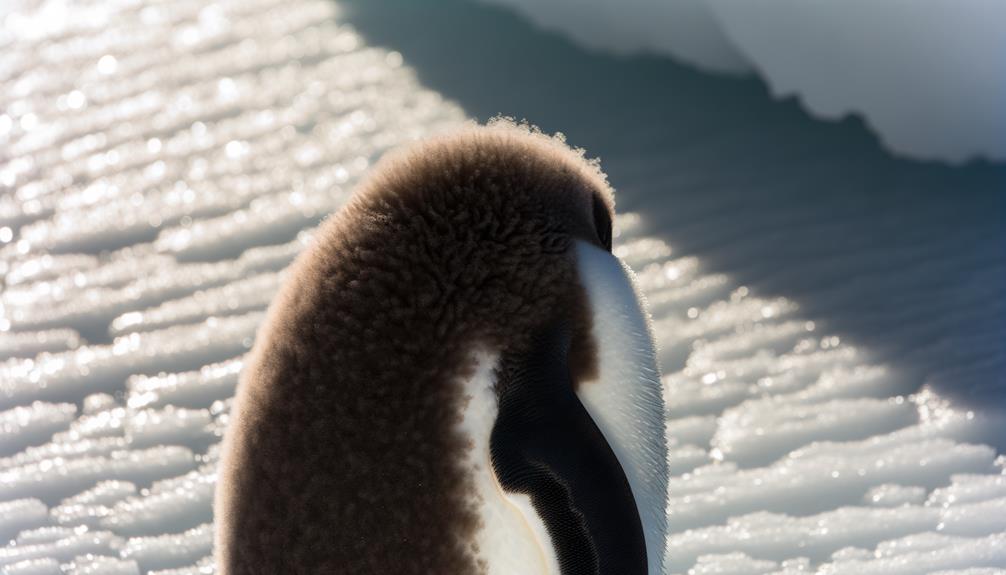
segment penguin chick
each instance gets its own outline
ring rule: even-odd
[[[658,574],[663,557],[666,456],[662,398],[649,324],[628,270],[611,253],[614,198],[600,167],[555,138],[499,120],[487,126],[473,126],[387,154],[359,186],[350,203],[319,227],[314,241],[294,263],[261,328],[243,371],[223,451],[215,502],[217,567],[220,574],[466,574],[471,573]]]

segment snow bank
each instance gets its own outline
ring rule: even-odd
[[[792,0],[775,0],[756,4],[713,0],[708,1],[725,33],[765,78],[777,96],[797,95],[814,115],[835,119],[854,112],[864,116],[890,150],[925,159],[944,159],[957,163],[978,156],[1006,160],[1006,109],[1001,104],[1006,98],[1006,77],[993,56],[1006,50],[1006,30],[999,23],[1006,19],[1006,4],[984,0],[874,3],[866,0],[814,5]]]
[[[891,151],[909,156],[958,162],[977,157],[1006,160],[1006,107],[1006,78],[996,57],[1006,49],[1006,31],[999,23],[1006,19],[1006,5],[986,0],[879,3],[861,0],[822,4],[788,0],[750,3],[727,0],[691,0],[665,3],[634,0],[623,3],[515,0],[479,0],[513,8],[544,28],[561,32],[587,47],[623,52],[659,52],[706,70],[735,74],[757,71],[778,98],[796,95],[813,115],[835,120],[852,113],[863,115]]]
[[[666,53],[686,63],[711,71],[736,74],[749,72],[752,68],[744,54],[735,48],[704,0],[689,0],[673,2],[651,2],[644,0],[629,0],[616,4],[600,2],[577,2],[569,0],[550,0],[544,3],[531,0],[481,0],[486,2],[515,8],[546,29],[557,30],[586,46],[623,53]]]

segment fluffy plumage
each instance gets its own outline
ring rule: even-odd
[[[469,128],[387,155],[360,186],[351,203],[321,226],[313,243],[295,263],[262,328],[244,371],[220,470],[216,507],[219,573],[333,573],[460,574],[481,572],[470,543],[478,522],[470,476],[461,462],[470,446],[457,430],[463,397],[458,383],[473,370],[473,354],[480,349],[520,349],[529,335],[559,316],[575,324],[573,361],[583,374],[593,368],[588,314],[577,278],[571,245],[576,238],[609,248],[613,196],[600,169],[560,141],[506,122]]]

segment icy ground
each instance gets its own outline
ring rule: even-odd
[[[0,550],[0,569],[8,574],[91,573],[211,573],[211,501],[220,439],[244,353],[287,264],[310,238],[311,227],[344,202],[355,181],[387,147],[464,121],[461,109],[420,85],[400,54],[368,46],[340,20],[337,6],[321,0],[217,0],[113,0],[89,3],[15,2],[4,16],[0,42],[0,355],[8,358],[0,364],[0,536],[11,542]],[[957,409],[930,388],[905,397],[897,368],[804,317],[794,302],[747,288],[644,232],[639,218],[628,213],[619,219],[618,253],[636,269],[653,313],[665,374],[671,454],[668,561],[671,573],[783,573],[996,573],[1006,567],[1006,461],[984,442],[1004,429],[985,412]]]

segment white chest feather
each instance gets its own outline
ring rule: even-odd
[[[631,272],[609,253],[584,243],[578,243],[576,253],[580,279],[590,302],[593,338],[597,349],[597,379],[577,384],[576,395],[617,459],[632,492],[645,540],[647,570],[651,575],[662,573],[666,528],[667,455],[663,399],[650,326],[641,300],[634,288]],[[491,574],[559,574],[559,557],[543,520],[526,494],[503,491],[491,462],[491,436],[499,414],[493,373],[498,357],[485,352],[477,357],[477,370],[463,385],[466,401],[459,426],[471,443],[467,463],[474,479],[481,525],[475,538],[476,555]]]
[[[553,575],[559,573],[558,560],[545,525],[533,507],[529,495],[504,492],[494,475],[490,455],[490,437],[497,414],[497,403],[494,385],[493,369],[496,364],[496,357],[482,353],[478,359],[478,367],[472,378],[464,383],[465,394],[469,398],[464,409],[460,426],[462,431],[473,443],[469,451],[467,464],[471,466],[478,497],[478,510],[481,522],[475,541],[477,559],[487,566],[489,575],[508,575],[518,573],[529,575]]]

